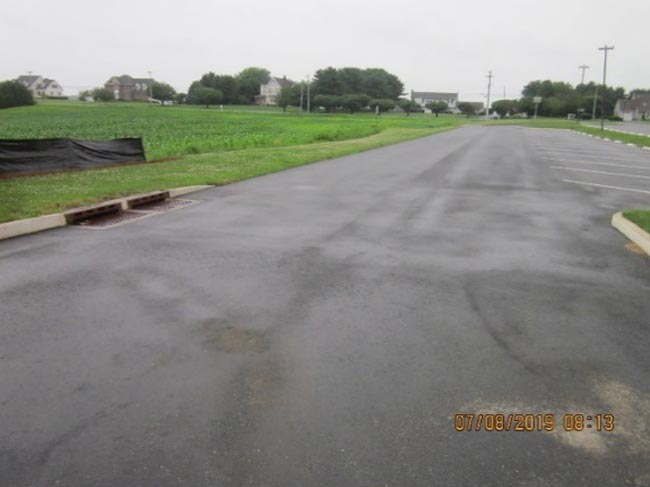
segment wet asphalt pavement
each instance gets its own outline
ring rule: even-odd
[[[467,127],[431,137],[307,166],[191,195],[199,204],[109,229],[65,228],[0,242],[0,486],[392,486],[649,486],[650,480],[650,258],[637,254],[609,224],[612,213],[626,207],[650,206],[650,180],[602,173],[650,174],[650,152],[567,132],[510,127]],[[455,413],[555,413],[557,424],[553,432],[456,432]],[[562,432],[564,413],[615,414],[615,431]],[[632,165],[633,170],[605,170],[588,162]]]

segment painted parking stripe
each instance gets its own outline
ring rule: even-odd
[[[605,163],[601,162],[585,161],[577,161],[562,159],[548,159],[557,162],[566,162],[572,164],[598,165],[605,166],[609,166],[627,168],[631,169],[646,170],[650,171],[650,166],[632,166],[623,164]]]
[[[650,191],[643,190],[630,188],[619,187],[587,182],[571,180],[563,179],[563,182],[581,185],[599,187],[603,188],[619,190],[631,192],[635,192],[639,193],[650,194]]]
[[[552,166],[552,168],[557,169],[567,170],[574,171],[592,173],[599,174],[616,176],[621,177],[628,177],[642,179],[650,179],[650,176],[637,175],[618,173],[616,173],[601,171],[585,169],[567,167],[559,166]]]

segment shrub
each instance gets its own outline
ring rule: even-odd
[[[35,105],[34,99],[32,94],[24,85],[17,81],[5,81],[0,83],[0,108],[5,108],[29,105]]]

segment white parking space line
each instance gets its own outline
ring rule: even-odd
[[[636,175],[630,174],[616,173],[601,171],[585,169],[560,166],[552,166],[552,168],[573,171],[584,172],[598,174],[609,175],[621,177],[629,177],[639,179],[650,179],[650,176]]]
[[[564,179],[561,181],[569,183],[580,185],[599,187],[603,188],[633,192],[641,193],[646,194],[650,194],[650,191],[643,190],[630,188],[620,187],[587,182],[571,180]]]
[[[593,165],[618,167],[631,169],[644,170],[650,171],[650,166],[632,166],[623,164],[605,163],[601,162],[585,161],[577,161],[562,159],[547,159],[556,162],[566,162],[572,164],[578,164]]]

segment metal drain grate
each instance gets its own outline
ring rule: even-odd
[[[136,209],[119,212],[87,219],[75,222],[75,224],[83,228],[94,229],[106,229],[169,211],[199,203],[197,200],[177,199],[168,199],[170,200],[159,201],[140,206]]]

